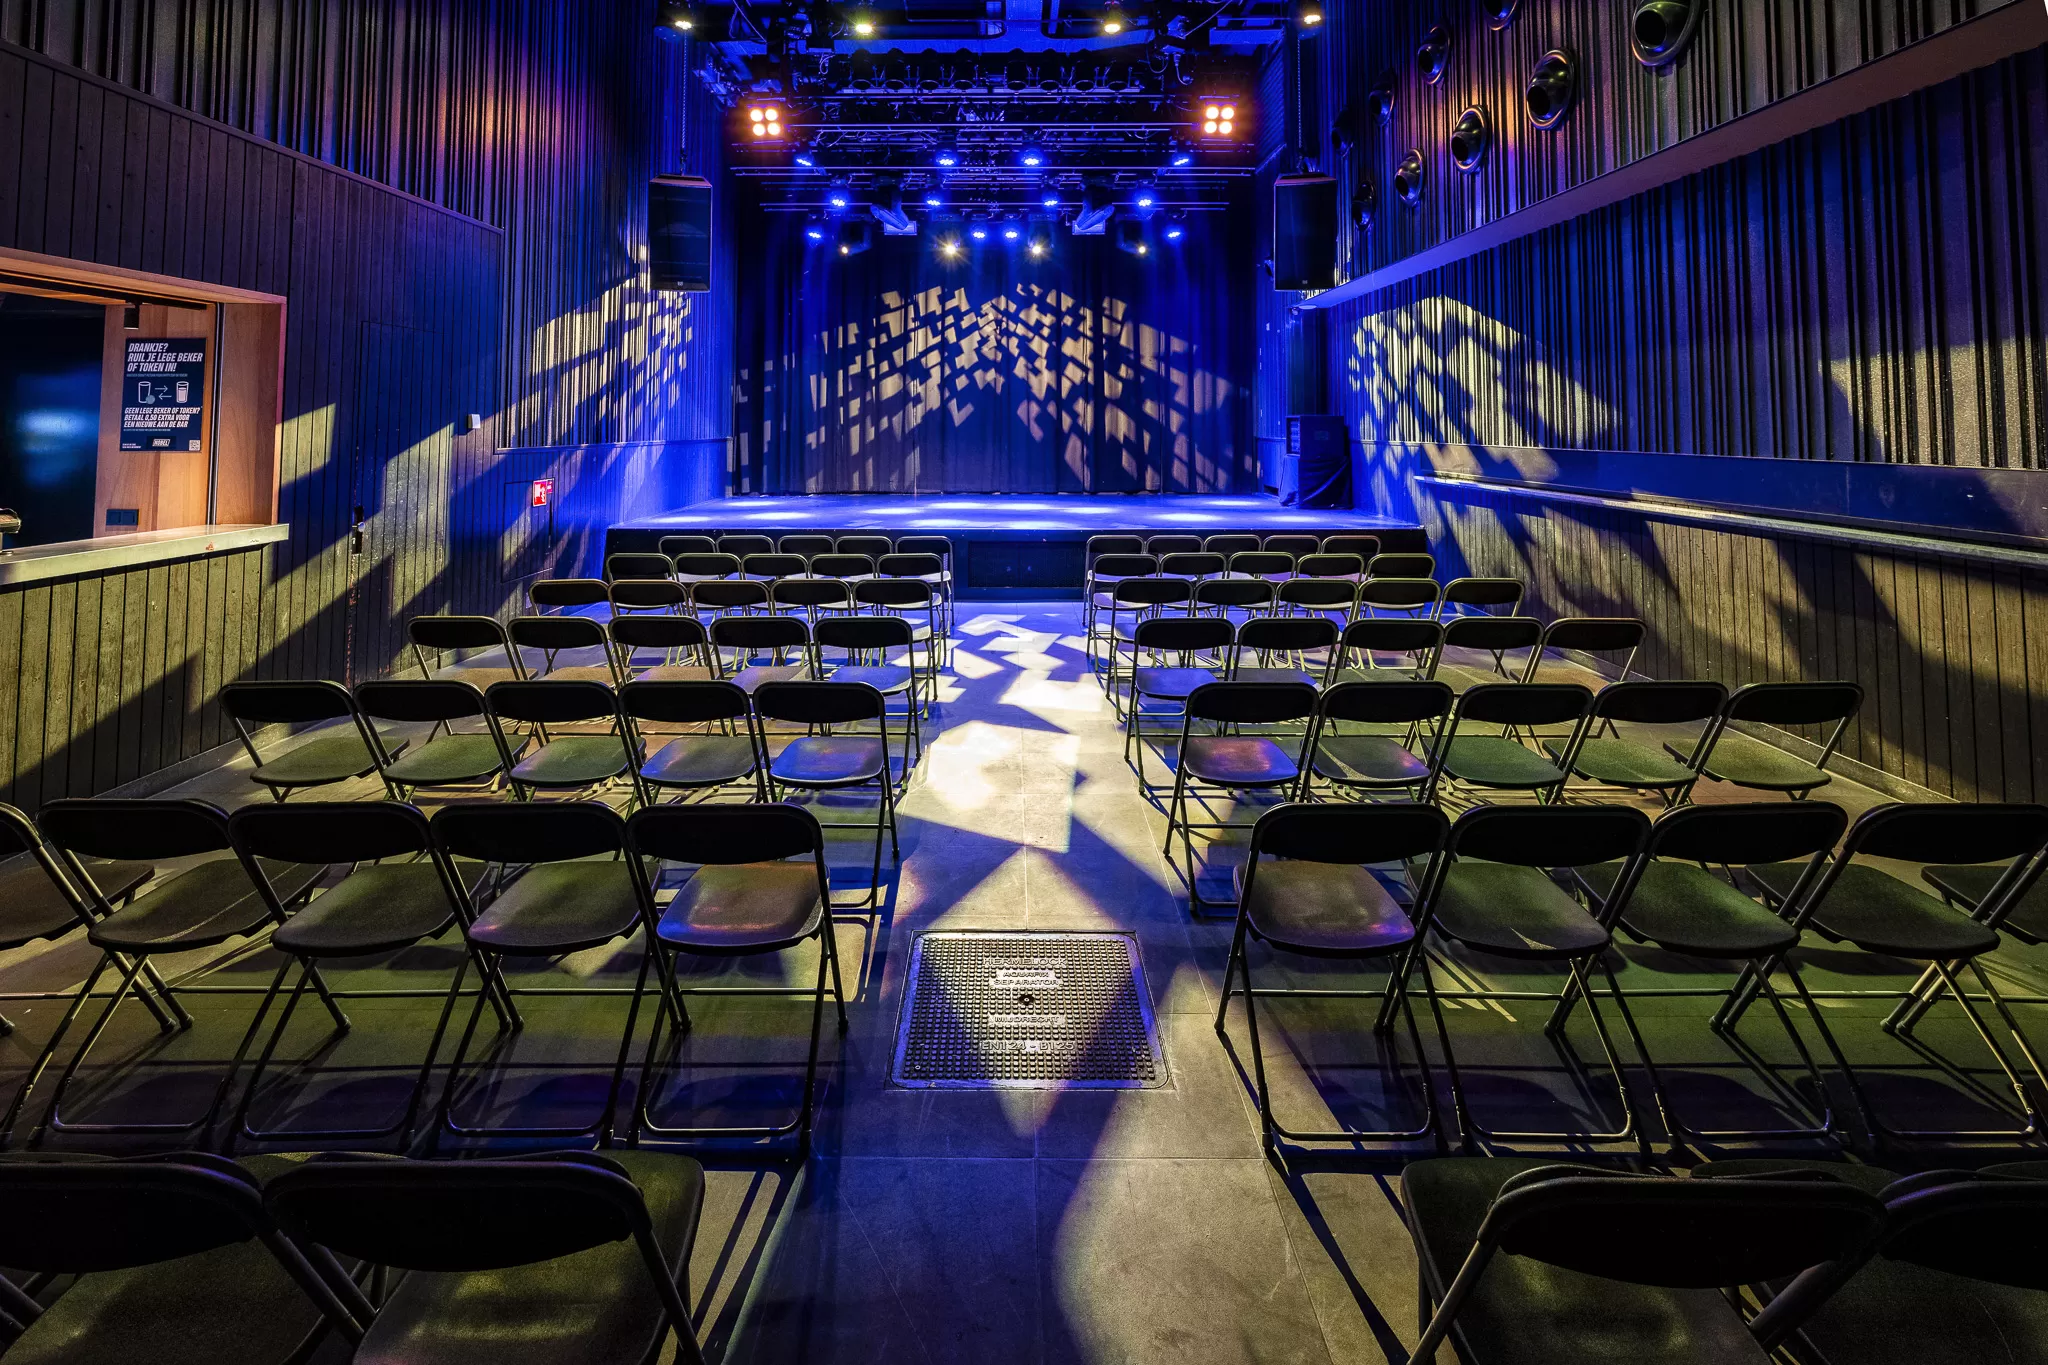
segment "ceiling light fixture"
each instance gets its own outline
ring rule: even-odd
[[[1185,234],[1186,224],[1186,214],[1182,211],[1177,210],[1168,215],[1163,234],[1168,241],[1180,241]]]
[[[864,12],[855,12],[851,17],[849,22],[851,30],[856,38],[865,39],[874,36],[876,27],[872,17]]]
[[[1197,111],[1200,117],[1196,122],[1201,135],[1208,138],[1229,137],[1234,136],[1239,104],[1234,99],[1222,98],[1213,98],[1198,102]]]
[[[1046,158],[1043,149],[1036,144],[1027,144],[1020,149],[1018,155],[1020,163],[1027,167],[1038,167],[1044,164]]]

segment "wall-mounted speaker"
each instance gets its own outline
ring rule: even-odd
[[[1352,198],[1352,221],[1360,231],[1371,231],[1378,212],[1378,191],[1376,178],[1366,171],[1359,179]]]
[[[1535,66],[1525,91],[1525,106],[1531,122],[1541,129],[1556,127],[1569,111],[1576,97],[1578,82],[1578,70],[1575,56],[1567,50],[1557,49],[1544,54]]]
[[[1632,45],[1637,59],[1647,67],[1661,67],[1675,61],[1690,43],[1698,27],[1706,0],[1637,0],[1632,21]]]
[[[1521,0],[1482,0],[1481,7],[1490,28],[1498,31],[1505,28],[1513,21]]]
[[[711,288],[712,184],[705,179],[682,176],[655,177],[649,184],[647,223],[649,288],[659,291],[706,291]]]
[[[1484,161],[1492,139],[1490,120],[1483,109],[1474,106],[1463,112],[1454,126],[1449,139],[1449,150],[1453,163],[1460,171],[1473,172],[1478,170]]]
[[[1281,290],[1317,290],[1331,288],[1336,282],[1338,213],[1336,180],[1322,175],[1279,176],[1274,183],[1274,219],[1273,260],[1274,288]]]
[[[1366,95],[1366,106],[1369,113],[1381,126],[1391,123],[1397,104],[1397,75],[1390,70],[1383,73],[1369,89]]]
[[[1432,85],[1440,83],[1445,76],[1452,49],[1453,40],[1450,29],[1438,23],[1427,30],[1417,50],[1416,57],[1418,73],[1425,82]]]
[[[1393,185],[1396,196],[1405,204],[1412,207],[1421,203],[1425,182],[1425,164],[1420,150],[1410,150],[1401,158],[1394,172]]]

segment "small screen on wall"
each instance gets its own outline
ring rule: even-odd
[[[127,339],[124,365],[120,446],[121,450],[196,451],[202,450],[205,382],[205,339],[199,338]]]
[[[712,227],[712,188],[709,182],[695,177],[665,176],[650,181],[648,204],[648,253],[650,286],[657,291],[707,291],[710,287]]]

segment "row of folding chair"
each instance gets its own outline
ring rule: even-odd
[[[622,552],[607,556],[604,581],[675,579],[686,583],[701,579],[740,577],[775,579],[799,577],[916,577],[930,584],[950,622],[955,601],[952,544],[941,536],[907,536],[896,539],[872,534],[834,537],[820,534],[791,534],[776,541],[765,535],[663,537],[658,553]]]
[[[2038,1360],[2048,1333],[2048,1266],[2038,1254],[2039,1228],[2048,1211],[2048,1162],[2019,1162],[1906,1176],[1865,1164],[1754,1159],[1706,1163],[1681,1176],[1599,1168],[1552,1158],[1441,1157],[1409,1164],[1401,1175],[1401,1205],[1420,1265],[1423,1330],[1410,1362],[1434,1362],[1446,1340],[1464,1365],[1573,1365],[1592,1360],[1680,1360],[1715,1365],[1780,1359],[1884,1365],[1967,1365],[1990,1360]]]
[[[1382,539],[1369,534],[1345,533],[1322,537],[1304,533],[1276,533],[1264,535],[1240,532],[1203,535],[1182,532],[1147,535],[1112,533],[1090,536],[1085,545],[1086,563],[1092,568],[1101,556],[1115,554],[1147,554],[1155,557],[1176,553],[1206,553],[1228,555],[1252,551],[1269,551],[1298,556],[1321,554],[1350,554],[1368,560],[1381,552]]]
[[[1826,1082],[1772,981],[1782,973],[1846,1083],[1873,1145],[1942,1138],[2018,1140],[2043,1134],[2037,1087],[2048,1089],[2036,1052],[1981,962],[2017,918],[2035,935],[2048,926],[2031,892],[2048,858],[2048,806],[1954,803],[1880,805],[1850,825],[1840,806],[1817,801],[1691,806],[1668,812],[1654,823],[1633,807],[1481,806],[1452,821],[1436,807],[1416,804],[1282,804],[1259,817],[1242,871],[1218,1033],[1232,999],[1242,996],[1264,1143],[1444,1140],[1409,993],[1418,980],[1436,1023],[1458,1140],[1631,1142],[1648,1156],[1649,1142],[1595,988],[1597,978],[1622,1019],[1667,1134],[1678,1145],[1744,1140],[1854,1139],[1828,1107]],[[1384,965],[1384,987],[1348,993],[1380,1001],[1373,1030],[1384,1037],[1404,1018],[1419,1073],[1417,1122],[1388,1131],[1292,1130],[1275,1116],[1259,1031],[1259,1001],[1294,992],[1253,984],[1251,943],[1288,955]],[[1887,1030],[1907,1033],[1943,997],[1954,1001],[1993,1056],[2009,1088],[2010,1127],[1990,1130],[1900,1130],[1879,1115],[1793,956],[1805,933],[1879,957],[1927,963],[1923,976],[1896,999]],[[1764,998],[1798,1056],[1804,1095],[1737,1041],[1734,1051],[1802,1122],[1774,1129],[1704,1129],[1674,1108],[1611,964],[1618,933],[1675,954],[1726,964],[1732,979],[1721,988],[1644,991],[1648,995],[1702,995],[1719,1000],[1712,1024],[1732,1041],[1747,1008]],[[1440,1002],[1446,999],[1548,1003],[1547,1033],[1559,1035],[1583,999],[1612,1079],[1619,1110],[1605,1132],[1500,1132],[1477,1121]],[[1471,957],[1552,969],[1564,979],[1558,991],[1438,990],[1432,970],[1431,936]],[[1871,859],[1960,864],[1988,871],[1993,888],[1967,911],[1874,865]],[[1964,971],[1995,1009],[2026,1060],[2026,1078],[1988,1026],[1960,980]]]
[[[476,1359],[479,1339],[490,1341],[489,1358],[507,1363],[654,1359],[672,1332],[682,1365],[703,1361],[686,1297],[688,1264],[703,1202],[704,1170],[687,1156],[636,1151],[530,1153],[495,1160],[429,1161],[346,1153],[233,1161],[192,1151],[120,1161],[86,1154],[0,1159],[0,1254],[27,1287],[0,1278],[0,1324],[18,1360],[97,1362],[148,1360],[168,1365],[266,1365],[310,1358],[334,1335],[355,1360],[451,1365]]]
[[[52,1133],[206,1140],[254,1051],[224,1142],[412,1140],[444,1039],[472,968],[471,1011],[449,1062],[431,1134],[611,1139],[650,969],[657,985],[656,1023],[647,1042],[632,1133],[679,1137],[809,1138],[823,1005],[829,992],[846,1027],[832,923],[833,902],[822,825],[807,808],[783,803],[644,807],[625,819],[600,802],[450,805],[428,817],[398,801],[255,805],[227,814],[201,801],[80,799],[50,802],[32,823],[7,807],[0,835],[39,865],[99,956],[0,1122],[0,1143],[9,1139],[80,1014],[96,998],[102,1008],[51,1087],[29,1145]],[[404,1111],[378,1129],[262,1129],[251,1124],[252,1105],[293,1014],[309,990],[319,997],[339,1034],[351,1024],[320,968],[339,959],[389,953],[453,932],[464,945]],[[663,1067],[661,1041],[691,1028],[678,958],[728,959],[779,952],[816,939],[821,957],[812,988],[718,988],[722,992],[814,995],[805,1085],[797,1114],[784,1124],[740,1130],[666,1127],[652,1118]],[[639,938],[645,948],[602,1108],[590,1123],[571,1127],[462,1123],[459,1108],[481,1084],[466,1062],[487,1007],[502,1033],[524,1026],[506,964],[550,959]],[[101,1122],[66,1117],[64,1095],[121,1004],[131,996],[150,1010],[165,1033],[191,1027],[179,991],[151,970],[152,959],[264,934],[283,959],[202,1113],[176,1122]],[[90,859],[201,860],[118,906],[96,880]],[[656,899],[664,869],[693,869],[665,904]]]

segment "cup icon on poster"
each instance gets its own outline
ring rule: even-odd
[[[177,404],[182,405],[189,403],[190,397],[190,381],[180,380],[175,383],[175,400]]]
[[[152,386],[147,380],[137,383],[137,401],[141,404],[152,404],[154,400]]]

